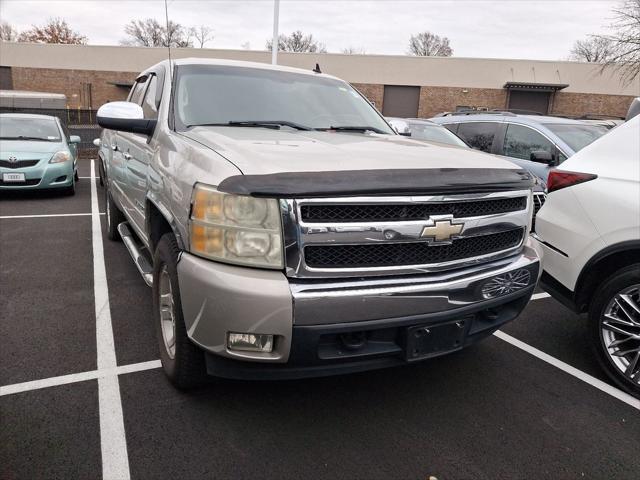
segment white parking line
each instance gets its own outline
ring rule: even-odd
[[[496,331],[494,336],[522,350],[555,367],[612,396],[638,410],[640,410],[640,400],[611,385],[575,368],[570,365],[555,358],[501,331]]]
[[[10,395],[30,391],[80,382],[138,372],[152,369],[161,368],[161,363],[159,359],[150,361],[103,369],[65,375],[4,386],[0,386],[0,396]]]
[[[532,300],[542,299],[545,298],[549,298],[550,296],[551,295],[545,292],[541,292],[541,293],[534,294],[532,297]]]
[[[45,214],[23,215],[8,215],[0,216],[0,219],[15,219],[36,218],[40,218],[63,217],[67,217],[86,216],[90,216],[94,213],[72,213],[68,214]],[[99,215],[105,215],[105,212],[100,212]]]
[[[102,463],[102,478],[109,479],[128,480],[130,476],[127,447],[118,377],[114,376],[98,377],[98,393]],[[91,205],[95,312],[96,322],[97,370],[117,368],[113,331],[111,320],[107,282],[98,202],[94,160],[91,160]]]

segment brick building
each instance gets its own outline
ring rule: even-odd
[[[615,71],[601,69],[599,65],[578,62],[370,55],[279,53],[279,64],[311,69],[318,63],[323,71],[349,81],[372,101],[385,115],[407,117],[430,117],[438,113],[465,107],[494,109],[515,108],[569,116],[592,114],[624,116],[633,97],[640,96],[640,77],[630,84],[624,85]],[[105,102],[124,99],[137,73],[167,57],[167,49],[160,48],[27,44],[0,42],[0,88],[66,94],[70,108],[97,108]],[[172,49],[173,58],[192,57],[209,57],[264,62],[270,62],[270,52],[235,50],[188,49]]]

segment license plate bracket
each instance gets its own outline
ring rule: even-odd
[[[3,182],[8,183],[21,183],[26,181],[25,174],[23,173],[4,173],[3,172],[2,177]]]
[[[406,335],[406,356],[407,360],[417,360],[440,355],[461,348],[464,342],[465,333],[470,322],[470,318],[464,318],[459,320],[437,325],[420,325],[407,328]]]

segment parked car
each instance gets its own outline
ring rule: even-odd
[[[597,356],[604,369],[617,384],[638,396],[640,391],[640,117],[639,115],[582,150],[552,171],[549,177],[547,202],[538,214],[536,241],[544,253],[544,272],[541,280],[543,288],[569,308],[578,313],[588,312],[588,326]]]
[[[466,148],[471,148],[463,140],[446,128],[428,120],[416,119],[408,119],[388,117],[387,120],[391,126],[395,129],[397,133],[403,136],[407,136],[417,140],[432,142]]]
[[[432,118],[431,121],[443,125],[461,138],[472,147],[490,153],[506,156],[545,181],[551,168],[559,165],[572,155],[609,131],[604,125],[593,125],[581,121],[558,117],[535,115],[522,115],[509,112],[457,112],[445,116]]]
[[[75,192],[75,184],[78,179],[77,168],[77,145],[80,141],[80,137],[70,136],[57,117],[39,115],[6,113],[0,115],[0,190],[11,190],[58,189],[72,196]]]
[[[448,129],[442,126],[428,120],[416,119],[405,119],[390,117],[386,119],[390,124],[400,135],[409,136],[413,139],[423,141],[445,145],[449,145],[462,148],[471,148],[469,145]],[[534,210],[531,230],[535,231],[535,217],[538,211],[545,202],[546,179],[538,178],[534,173],[535,179],[533,190],[533,202]]]
[[[103,104],[96,117],[103,128],[98,158],[103,161],[108,237],[123,240],[145,281],[152,287],[154,320],[164,372],[178,388],[197,384],[206,373],[223,377],[257,379],[328,375],[405,364],[458,350],[487,336],[519,314],[529,300],[539,276],[539,261],[528,234],[532,213],[532,175],[510,162],[482,153],[414,141],[397,135],[370,103],[347,83],[326,74],[266,64],[204,59],[182,59],[162,62],[139,75],[126,102]]]

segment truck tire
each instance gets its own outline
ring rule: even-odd
[[[606,373],[617,385],[636,396],[640,398],[640,339],[634,339],[634,335],[640,335],[640,286],[640,263],[635,263],[619,270],[609,277],[597,288],[589,309],[589,326],[592,344],[595,348],[598,360]],[[617,351],[611,352],[610,344],[615,341],[619,342]],[[620,319],[624,323],[611,321],[611,317]],[[619,352],[627,352],[623,356]]]
[[[156,248],[154,256],[153,281],[153,315],[162,366],[169,380],[179,389],[188,389],[202,384],[207,380],[204,352],[189,340],[183,316],[177,271],[177,262],[180,251],[175,237],[171,232],[162,236]]]
[[[117,229],[118,225],[126,220],[123,214],[115,204],[109,191],[108,186],[105,189],[105,202],[107,235],[110,240],[115,241],[120,241],[121,239],[120,235]]]

